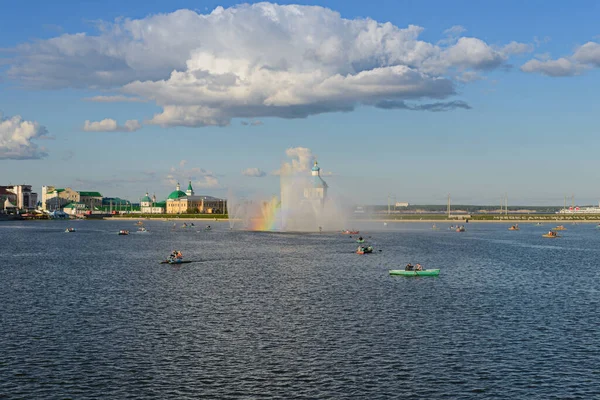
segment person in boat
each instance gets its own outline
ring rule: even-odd
[[[421,265],[418,262],[415,267],[415,271],[421,271],[423,270]]]
[[[363,241],[364,240],[362,236],[359,236],[358,240],[361,241]]]
[[[410,263],[408,263],[405,268],[406,271],[412,271],[414,270],[414,266]]]

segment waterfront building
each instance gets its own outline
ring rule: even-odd
[[[7,200],[12,204],[16,204],[17,202],[17,195],[11,190],[12,186],[0,186],[0,201],[1,201],[0,205],[4,205],[5,201]]]
[[[181,191],[179,183],[177,183],[176,190],[170,193],[166,201],[166,214],[197,213],[208,213],[210,214],[223,213],[226,207],[226,202],[225,200],[210,196],[199,196],[195,194],[190,181],[186,192]]]
[[[74,202],[68,204],[63,207],[63,212],[70,215],[75,215],[82,214],[88,209],[86,205],[86,204],[79,202],[80,203]]]
[[[13,186],[0,186],[0,196],[4,195],[1,193],[11,193],[15,196],[10,196],[3,194],[9,198],[16,208],[24,210],[31,210],[36,208],[38,196],[37,193],[32,192],[32,185],[15,185]]]
[[[157,202],[155,194],[151,199],[146,191],[145,196],[141,199],[140,204],[140,210],[142,214],[161,214],[165,213],[166,206],[166,202]]]
[[[79,203],[83,203],[90,210],[94,210],[94,209],[102,206],[103,199],[102,195],[98,192],[94,191],[79,191]]]
[[[53,186],[42,186],[42,206],[43,210],[56,210],[60,209],[69,203],[73,202],[80,203],[80,193],[68,187],[66,188],[57,188]]]

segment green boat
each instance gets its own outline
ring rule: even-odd
[[[429,269],[420,271],[393,270],[389,270],[389,274],[392,275],[413,276],[437,276],[439,275],[440,269]]]

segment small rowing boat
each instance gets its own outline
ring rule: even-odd
[[[389,270],[389,274],[391,275],[410,276],[438,276],[440,271],[440,269],[428,269],[419,271],[412,270],[414,271],[398,270]]]

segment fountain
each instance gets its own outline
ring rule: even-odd
[[[330,192],[329,187],[320,175],[320,168],[315,160],[311,170],[305,163],[295,160],[291,163],[283,163],[280,173],[280,197],[274,196],[268,199],[257,197],[253,199],[238,198],[231,191],[228,197],[229,220],[231,229],[236,229],[262,231],[301,232],[331,231],[344,229],[347,219],[340,204]]]

